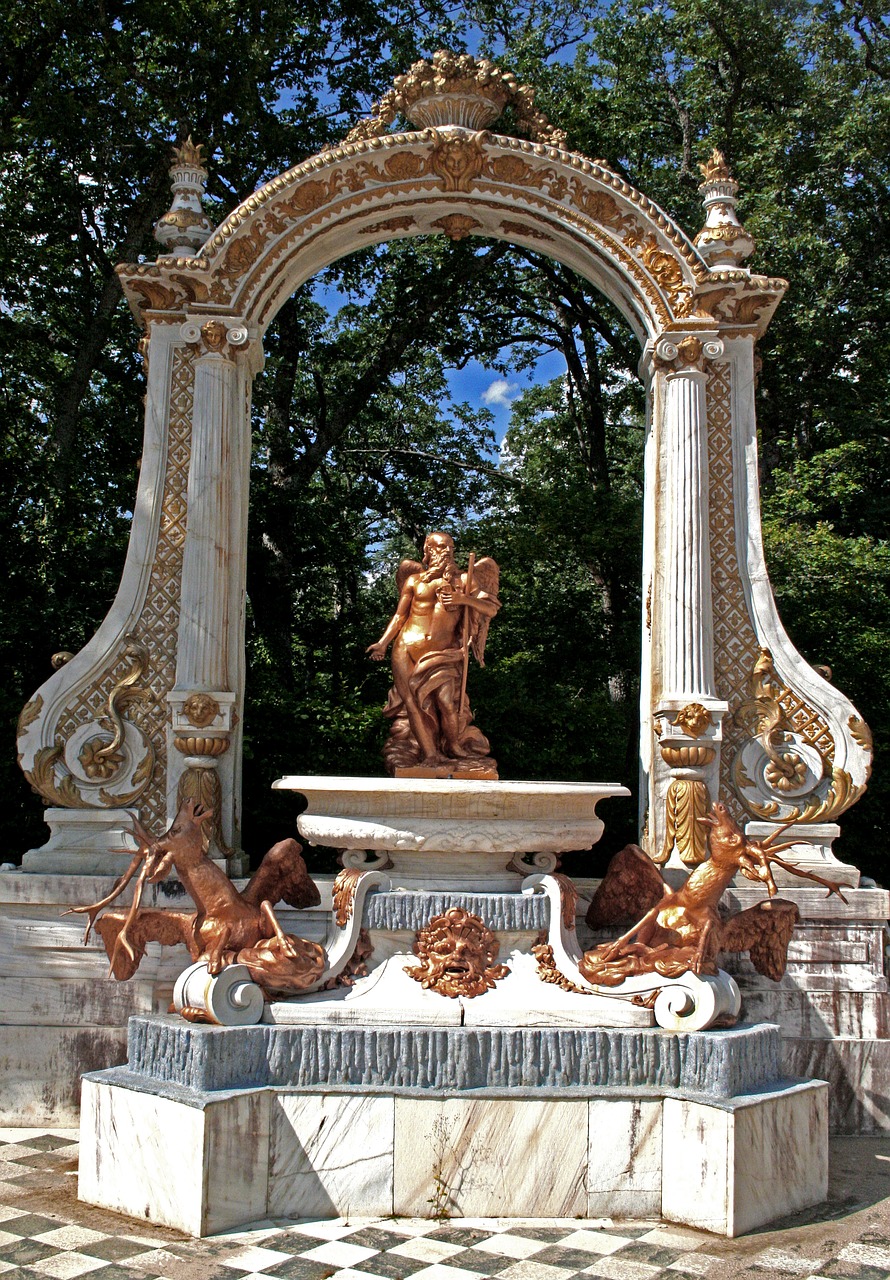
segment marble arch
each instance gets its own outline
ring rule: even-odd
[[[869,731],[851,703],[798,655],[780,624],[767,578],[760,535],[755,411],[756,347],[787,285],[741,266],[754,245],[735,215],[737,187],[717,154],[703,170],[704,226],[694,244],[666,214],[605,164],[570,151],[539,113],[531,113],[529,142],[489,131],[507,101],[529,103],[529,92],[470,59],[457,76],[401,78],[400,108],[416,129],[389,135],[383,116],[364,122],[344,143],[296,166],[252,194],[214,231],[199,207],[206,175],[199,149],[186,145],[175,155],[173,206],[155,231],[166,250],[153,262],[119,266],[120,281],[140,326],[147,377],[144,452],[126,566],[116,601],[93,640],[42,685],[23,711],[18,734],[22,768],[49,807],[50,842],[25,856],[26,870],[113,870],[128,814],[164,826],[183,795],[198,795],[217,807],[216,850],[238,866],[245,559],[252,378],[262,366],[262,334],[292,290],[327,264],[361,247],[410,235],[491,236],[543,252],[579,272],[617,305],[638,334],[648,405],[645,496],[643,658],[641,703],[642,839],[653,858],[693,864],[705,855],[703,829],[695,820],[718,794],[751,821],[771,826],[794,817],[801,863],[830,863],[837,818],[865,788],[871,757]]]

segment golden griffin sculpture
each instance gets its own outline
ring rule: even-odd
[[[84,942],[94,928],[104,943],[110,962],[110,975],[122,981],[134,976],[144,956],[147,943],[154,941],[166,946],[184,943],[194,961],[205,960],[209,974],[216,975],[229,964],[242,963],[267,996],[298,994],[318,982],[327,960],[321,945],[283,933],[272,906],[281,900],[298,909],[319,904],[319,890],[308,874],[299,844],[291,838],[280,842],[267,852],[255,873],[241,892],[204,850],[203,828],[212,820],[212,811],[189,799],[181,807],[170,829],[157,839],[135,820],[131,831],[139,844],[130,864],[106,897],[90,905],[71,908],[70,912],[88,916]],[[174,870],[197,908],[193,913],[142,907],[144,885],[162,882]],[[130,907],[105,910],[119,898],[133,877],[138,876]]]
[[[718,953],[747,951],[756,970],[777,982],[785,973],[788,945],[800,914],[795,903],[778,899],[772,865],[822,885],[845,901],[840,885],[782,859],[778,853],[794,843],[773,844],[784,827],[762,842],[750,839],[742,832],[723,803],[715,802],[709,816],[698,819],[708,827],[709,858],[696,867],[681,888],[673,890],[643,850],[631,844],[615,856],[592,900],[586,918],[592,928],[603,929],[633,918],[636,922],[618,938],[587,951],[578,968],[589,982],[614,987],[633,975],[655,973],[672,978],[687,972],[716,975]],[[717,908],[721,898],[737,873],[766,887],[768,900],[724,919]]]

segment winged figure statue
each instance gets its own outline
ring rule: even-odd
[[[244,964],[267,995],[295,995],[315,985],[327,962],[323,946],[283,932],[272,908],[280,899],[298,909],[319,904],[320,892],[310,877],[297,842],[291,838],[274,845],[241,892],[205,851],[202,829],[212,820],[213,811],[186,799],[169,830],[157,839],[136,820],[131,830],[139,845],[128,868],[102,900],[68,910],[87,917],[85,944],[94,928],[102,939],[110,961],[110,974],[120,981],[130,979],[138,969],[150,941],[169,946],[184,944],[194,961],[205,960],[211,976],[233,963]],[[179,911],[141,907],[145,885],[162,882],[174,870],[197,910]],[[130,907],[105,910],[118,899],[133,878],[137,878]]]
[[[385,768],[395,776],[467,776],[497,778],[496,763],[491,757],[489,742],[475,724],[465,689],[470,651],[482,666],[490,622],[501,606],[498,598],[499,568],[493,559],[471,557],[464,573],[456,564],[453,538],[437,531],[426,537],[422,562],[403,560],[397,572],[398,606],[380,639],[366,650],[373,660],[382,662],[391,642],[393,682],[384,714],[391,721],[390,734],[384,749]]]

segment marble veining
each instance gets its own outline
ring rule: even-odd
[[[394,1098],[369,1096],[277,1095],[271,1105],[268,1212],[274,1216],[302,1217],[348,1215],[350,1209],[361,1205],[362,1214],[391,1214],[393,1209]]]
[[[394,1201],[395,1214],[429,1216],[432,1206],[459,1216],[531,1215],[565,1217],[586,1214],[587,1105],[584,1101],[511,1102],[507,1101],[431,1100],[397,1098]]]

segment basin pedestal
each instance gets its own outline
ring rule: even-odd
[[[300,838],[340,848],[344,868],[335,885],[325,973],[312,993],[266,1005],[256,1026],[194,1026],[172,1017],[132,1018],[127,1066],[84,1077],[79,1195],[86,1201],[201,1235],[272,1217],[409,1215],[658,1218],[734,1236],[825,1198],[827,1187],[827,1085],[781,1078],[778,1028],[767,1025],[716,1028],[739,1014],[738,990],[729,976],[635,977],[618,988],[593,988],[578,970],[577,893],[557,868],[560,853],[593,846],[603,830],[595,805],[625,789],[606,785],[403,779],[286,778],[274,785],[306,797]],[[299,915],[286,925],[299,934]]]

